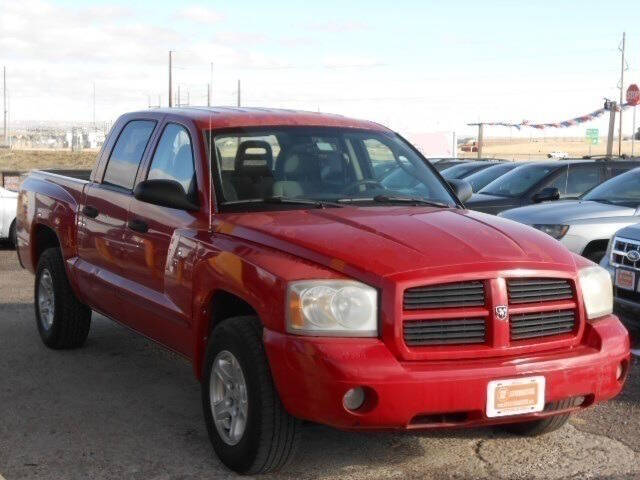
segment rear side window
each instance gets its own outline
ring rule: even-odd
[[[569,167],[566,193],[569,196],[573,196],[580,195],[589,190],[600,183],[601,181],[600,171],[601,169],[599,165],[595,165],[591,166]]]
[[[135,120],[128,123],[122,131],[111,153],[106,169],[103,182],[125,188],[129,190],[133,188],[138,168],[145,150],[155,126],[156,122],[151,120]]]
[[[193,154],[190,136],[184,127],[176,124],[169,124],[164,130],[153,158],[147,179],[162,179],[173,180],[181,184],[187,194],[194,198],[197,192]]]

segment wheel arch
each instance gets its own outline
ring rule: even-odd
[[[581,255],[587,258],[592,254],[599,251],[606,251],[608,247],[609,239],[596,239],[598,240],[593,240],[588,243],[583,250]]]
[[[204,356],[211,333],[216,326],[228,319],[240,316],[255,316],[263,323],[257,309],[253,306],[250,301],[237,294],[223,288],[219,288],[210,292],[200,313],[200,319],[197,323],[195,330],[197,332],[196,343],[194,350],[193,367],[197,378],[201,379]]]

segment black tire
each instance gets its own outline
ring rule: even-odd
[[[17,248],[16,229],[16,220],[14,220],[10,226],[8,239],[11,245],[15,248]]]
[[[36,316],[36,323],[43,343],[48,347],[54,349],[69,349],[81,347],[84,343],[89,333],[91,321],[91,309],[79,301],[74,294],[68,281],[62,256],[59,248],[49,248],[43,252],[39,260],[35,280],[35,294],[34,301]],[[53,311],[52,320],[50,324],[45,320],[46,316],[41,315],[39,297],[41,286],[42,275],[48,275],[51,280],[53,295],[53,301],[50,307]]]
[[[534,437],[552,432],[560,428],[566,424],[570,416],[569,412],[533,421],[501,425],[502,429],[510,433],[521,436],[527,436]]]
[[[230,469],[241,474],[255,474],[277,471],[287,464],[295,452],[300,422],[284,409],[274,385],[262,342],[262,326],[258,318],[251,316],[229,318],[215,328],[211,335],[206,353],[205,366],[202,384],[202,403],[207,430],[215,452],[222,462]],[[232,445],[225,441],[218,431],[213,418],[210,390],[212,372],[214,361],[221,352],[230,352],[237,360],[241,368],[246,384],[248,411],[245,430],[237,443]]]
[[[586,258],[597,264],[599,264],[606,252],[605,250],[597,250],[589,253],[585,255]]]

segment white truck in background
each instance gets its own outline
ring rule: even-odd
[[[13,245],[15,245],[15,227],[16,223],[17,193],[0,186],[0,240],[5,241],[9,241]]]

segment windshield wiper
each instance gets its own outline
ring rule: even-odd
[[[317,208],[337,207],[341,208],[345,205],[328,201],[311,199],[301,198],[294,198],[283,196],[272,196],[261,199],[264,203],[275,204],[289,204],[308,205]]]
[[[421,198],[411,197],[406,196],[386,195],[377,195],[373,197],[373,201],[380,203],[398,203],[418,205],[426,205],[433,206],[441,208],[451,208],[452,206],[448,204],[441,202],[429,200]]]

